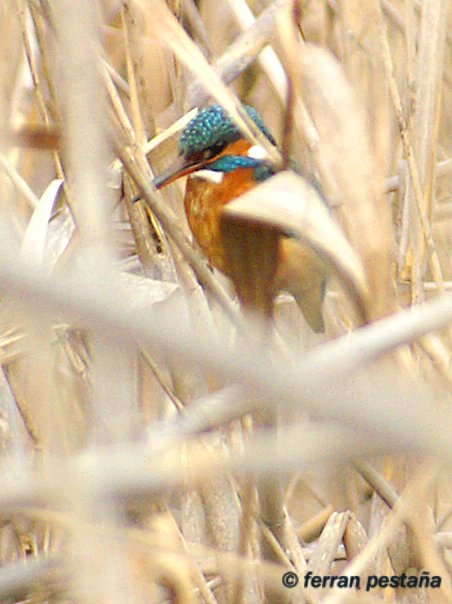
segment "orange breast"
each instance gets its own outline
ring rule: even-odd
[[[255,186],[256,182],[253,178],[253,168],[240,168],[229,173],[224,173],[222,182],[217,183],[194,176],[190,176],[187,181],[184,201],[186,214],[190,227],[195,238],[212,265],[227,274],[226,260],[221,240],[220,229],[220,219],[223,206]],[[230,145],[223,151],[222,155],[229,154],[244,154],[251,145],[246,141],[240,140]]]

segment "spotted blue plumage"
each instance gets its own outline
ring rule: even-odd
[[[216,147],[220,148],[225,145],[240,139],[242,135],[222,106],[215,104],[205,108],[201,109],[196,116],[188,124],[184,129],[180,139],[179,146],[181,154],[188,160],[195,156],[199,156],[203,151]],[[244,105],[245,110],[272,144],[276,144],[274,139],[257,110],[253,107],[249,105]]]

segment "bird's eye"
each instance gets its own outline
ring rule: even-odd
[[[225,148],[227,145],[227,143],[223,141],[214,144],[210,146],[202,152],[202,159],[204,160],[208,160],[213,158],[220,154]]]

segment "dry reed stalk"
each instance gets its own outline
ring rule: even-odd
[[[147,136],[155,132],[154,118],[151,114],[150,97],[152,98],[151,90],[146,82],[143,60],[144,53],[142,48],[144,35],[142,29],[146,22],[142,18],[141,12],[137,8],[126,3],[123,10],[122,19],[124,34],[125,52],[131,101],[131,122],[129,122],[126,111],[117,92],[111,82],[107,82],[110,92],[110,98],[116,115],[123,127],[127,142],[132,147],[143,145]],[[160,225],[154,216],[139,204],[134,204],[132,200],[135,196],[133,186],[125,175],[124,180],[125,194],[125,203],[138,248],[138,253],[147,275],[169,279],[172,275],[172,266],[168,256],[168,244]],[[140,154],[137,159],[148,180],[151,176],[145,160]]]
[[[319,133],[321,143],[320,152],[322,174],[326,181],[326,189],[343,224],[346,234],[353,243],[363,261],[372,297],[369,303],[369,317],[374,318],[383,316],[395,310],[395,293],[391,278],[392,252],[392,240],[388,209],[381,203],[382,189],[380,178],[380,168],[376,163],[371,150],[362,108],[333,58],[320,49],[306,47],[301,50],[301,74],[305,96]]]
[[[416,210],[418,214],[419,223],[417,230],[421,229],[430,253],[429,260],[432,272],[437,283],[441,283],[443,279],[442,272],[432,236],[430,226],[427,221],[425,211],[422,204],[423,194],[417,166],[416,167],[410,133],[405,122],[401,101],[394,75],[394,68],[385,27],[381,13],[381,7],[375,3],[375,15],[379,23],[381,41],[385,66],[389,87],[397,118],[404,150],[405,157],[407,162],[414,191],[414,197],[416,204]],[[413,300],[417,300],[417,292],[419,292],[419,281],[421,277],[419,270],[419,260],[417,260],[413,264],[414,267],[410,274],[413,285]],[[415,255],[419,259],[419,253],[422,255],[420,248],[416,248]],[[412,220],[411,224],[413,229],[416,228],[416,222]]]
[[[452,318],[450,252],[450,56],[450,21],[445,0],[291,2],[161,0],[50,3],[46,0],[21,0],[0,10],[1,209],[0,214],[0,449],[1,453],[0,600],[7,602],[243,602],[261,604],[269,593],[271,601],[316,602],[445,602],[452,600],[449,584],[452,517],[450,513],[450,325]],[[185,109],[214,100],[224,105],[252,142],[268,145],[241,107],[238,97],[257,106],[281,143],[283,153],[268,148],[276,164],[291,154],[319,178],[333,208],[332,216],[306,213],[309,196],[293,175],[282,174],[231,205],[230,213],[279,232],[292,231],[326,255],[346,295],[332,287],[326,300],[328,333],[345,334],[331,342],[311,339],[288,297],[276,301],[275,340],[263,346],[260,326],[242,316],[220,278],[211,272],[188,238],[178,186],[157,194],[149,180],[176,156],[179,132],[193,115]],[[323,575],[418,573],[422,567],[443,578],[441,590],[305,591],[302,580],[308,568]],[[262,521],[256,502],[255,481],[268,486],[267,502],[276,501],[269,524],[287,510],[285,551]],[[282,420],[246,428],[247,416],[281,408]],[[387,359],[402,346],[411,363],[402,374]],[[282,586],[281,576],[289,568],[297,570],[301,583],[293,591]],[[349,326],[391,314],[399,303],[408,309],[350,334]],[[270,565],[257,541],[260,527],[272,552]],[[382,456],[392,455],[392,473],[382,471]],[[131,202],[141,192],[148,203]],[[304,548],[297,535],[310,539]]]

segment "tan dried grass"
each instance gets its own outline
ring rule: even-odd
[[[0,444],[1,456],[0,601],[5,602],[326,602],[450,602],[451,494],[451,248],[451,15],[446,0],[287,2],[139,0],[92,2],[22,0],[2,5],[0,20],[1,209],[0,214]],[[191,240],[182,211],[182,188],[178,183],[159,193],[151,186],[151,176],[167,166],[177,152],[177,139],[194,106],[214,100],[223,104],[246,137],[269,147],[239,101],[255,104],[277,137],[282,152],[267,148],[278,166],[290,155],[320,182],[331,207],[303,211],[314,191],[298,176],[283,173],[229,208],[251,224],[296,235],[323,255],[333,269],[324,310],[328,336],[313,336],[288,296],[277,300],[273,333],[239,311],[228,283],[211,271]],[[423,569],[442,577],[441,590],[305,590],[303,576],[308,571],[323,575],[370,575],[417,574]],[[282,586],[281,576],[288,569],[297,571],[301,584],[291,591]],[[260,516],[257,491],[268,517]]]

